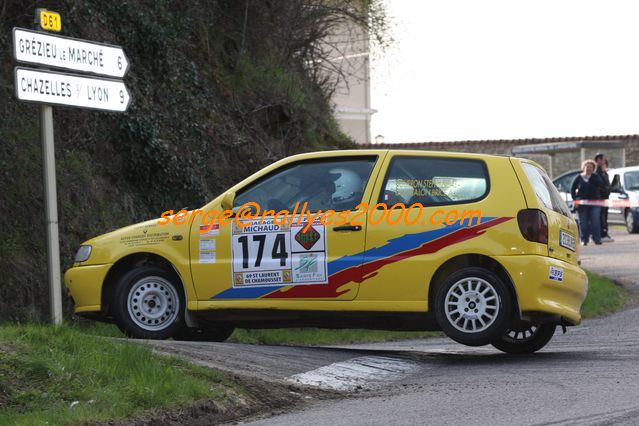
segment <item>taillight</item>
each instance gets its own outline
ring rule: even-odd
[[[519,211],[517,217],[519,228],[524,238],[530,241],[546,244],[548,243],[548,223],[546,215],[543,211],[535,209],[527,209]]]

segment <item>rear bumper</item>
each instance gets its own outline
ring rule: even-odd
[[[579,267],[554,258],[534,255],[523,255],[521,256],[501,256],[495,258],[508,272],[514,284],[518,299],[519,307],[524,316],[528,313],[537,316],[540,314],[559,317],[563,322],[576,325],[581,322],[581,306],[586,297],[588,289],[588,280],[584,271]],[[549,278],[551,266],[563,270],[563,280],[557,281]]]
[[[112,264],[103,264],[101,265],[89,265],[72,267],[65,272],[64,281],[75,303],[75,313],[98,312],[101,310],[101,293],[104,280]]]

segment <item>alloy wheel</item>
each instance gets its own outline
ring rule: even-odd
[[[453,284],[449,290],[445,298],[446,302],[445,310],[446,316],[451,325],[462,332],[478,333],[487,329],[495,320],[498,314],[500,305],[500,300],[494,287],[487,281],[481,278],[475,277],[471,277],[462,279]]]

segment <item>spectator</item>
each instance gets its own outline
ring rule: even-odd
[[[573,200],[600,200],[602,182],[601,178],[595,173],[596,163],[592,160],[587,160],[582,163],[582,173],[577,176],[573,182],[571,189],[571,193]],[[580,234],[583,245],[587,245],[591,235],[596,245],[602,244],[601,239],[601,207],[587,203],[583,204],[578,204],[578,211],[580,230]]]
[[[597,165],[596,172],[602,180],[602,186],[600,189],[601,196],[599,197],[603,200],[609,199],[611,188],[608,172],[608,159],[601,153],[597,153],[594,158]],[[602,242],[612,242],[615,240],[608,234],[608,206],[603,206],[601,212],[601,236]]]

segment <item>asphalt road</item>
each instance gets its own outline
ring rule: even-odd
[[[605,243],[598,246],[591,243],[587,246],[581,248],[580,258],[582,267],[606,276],[619,282],[630,289],[639,291],[639,234],[628,234],[625,228],[617,227],[612,227],[609,234],[616,240],[611,243]]]
[[[639,308],[632,308],[602,319],[586,321],[581,326],[569,328],[565,335],[559,330],[549,345],[537,354],[522,356],[505,355],[491,347],[469,348],[443,338],[389,343],[327,347],[295,347],[246,345],[226,343],[150,342],[160,352],[176,354],[206,366],[265,380],[323,389],[334,392],[335,398],[316,400],[309,391],[308,403],[286,414],[256,419],[250,424],[273,425],[434,424],[523,424],[639,424]],[[625,231],[614,230],[615,243],[584,248],[582,255],[583,266],[621,281],[631,288],[637,285],[636,243],[639,235],[626,235]]]
[[[536,354],[522,357],[504,355],[490,348],[467,348],[443,339],[359,346],[362,350],[374,347],[383,356],[409,356],[419,365],[416,371],[399,381],[387,383],[385,388],[374,391],[375,396],[334,401],[321,401],[297,412],[260,420],[257,424],[291,425],[296,424],[316,425],[377,424],[413,424],[417,423],[440,424],[585,424],[618,423],[637,424],[639,420],[639,309],[632,309],[606,319],[589,321],[565,335],[558,334],[547,348]]]

